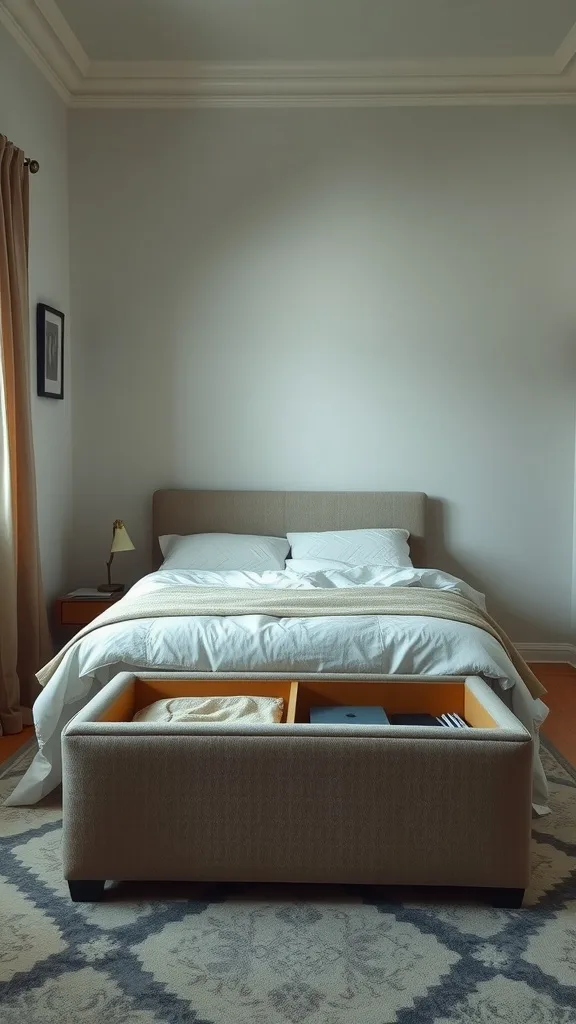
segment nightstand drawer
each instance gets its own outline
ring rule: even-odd
[[[79,626],[86,625],[111,606],[112,602],[109,600],[86,600],[76,601],[63,599],[60,604],[60,624],[63,626]]]

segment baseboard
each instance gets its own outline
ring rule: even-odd
[[[527,662],[539,662],[566,663],[576,667],[576,646],[568,643],[517,643],[516,646],[519,652]]]

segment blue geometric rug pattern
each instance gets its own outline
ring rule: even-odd
[[[551,786],[552,815],[534,821],[533,881],[521,911],[494,910],[470,893],[403,891],[396,903],[358,887],[121,884],[111,888],[102,904],[72,904],[61,876],[59,795],[54,793],[36,808],[0,808],[0,1022],[8,1024],[428,1024],[576,1024],[576,772],[549,746],[542,752]],[[9,793],[33,756],[29,748],[14,757],[0,777],[0,802]]]

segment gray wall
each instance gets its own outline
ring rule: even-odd
[[[67,109],[40,73],[4,28],[0,25],[0,131],[42,164],[40,173],[31,178],[30,300],[32,409],[37,476],[40,542],[45,589],[49,599],[61,591],[67,580],[66,564],[69,552],[72,510],[72,412],[70,366],[70,321],[65,323],[65,401],[57,401],[36,397],[36,354],[35,331],[36,302],[43,301],[69,314],[68,154],[67,145]]]
[[[519,642],[569,638],[573,547],[576,293],[576,111],[566,108],[452,109],[333,111],[74,112],[71,116],[71,195],[73,308],[76,336],[74,413],[75,583],[99,583],[113,518],[123,517],[139,551],[118,557],[118,577],[129,580],[148,568],[151,491],[162,486],[351,489],[423,489],[437,498],[433,560],[470,579],[492,598],[492,607]]]

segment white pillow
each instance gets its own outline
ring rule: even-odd
[[[295,560],[307,559],[335,561],[349,565],[383,565],[408,568],[412,566],[408,544],[409,532],[403,529],[366,529],[362,530],[332,531],[303,533],[288,533],[287,537],[291,547],[291,558]]]
[[[259,573],[269,570],[284,570],[289,547],[287,539],[274,537],[228,534],[209,533],[184,536],[176,535],[165,535],[158,538],[164,560],[161,568],[165,569],[227,571],[238,570],[251,571]]]

